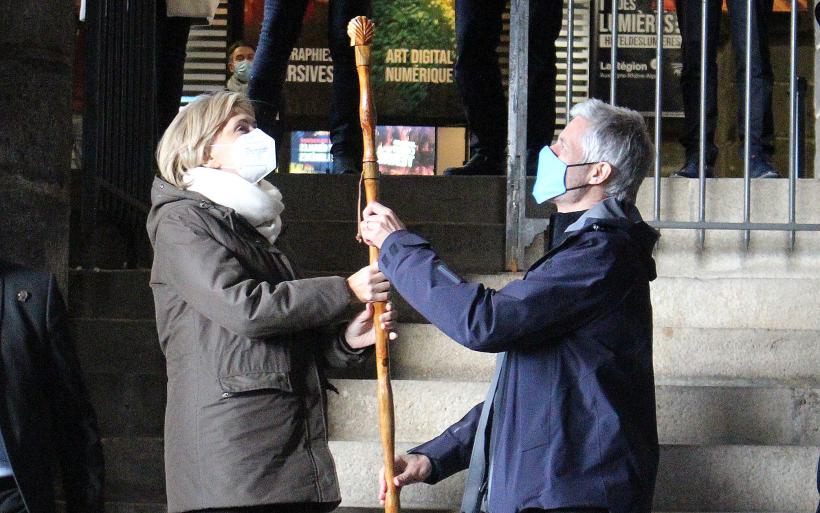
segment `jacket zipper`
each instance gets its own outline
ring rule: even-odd
[[[312,449],[312,437],[310,425],[310,416],[306,399],[304,404],[307,414],[305,419],[306,437],[306,450],[309,456],[313,468],[317,494],[319,502],[325,502],[320,483],[320,478],[318,466]],[[321,381],[319,379],[318,368],[314,357],[313,362],[313,369],[316,377],[319,390],[319,407],[322,417],[323,423],[325,418],[324,407],[322,399]],[[325,431],[325,440],[327,443],[327,434]]]

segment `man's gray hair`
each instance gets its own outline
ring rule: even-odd
[[[572,107],[571,114],[572,118],[581,117],[586,119],[589,125],[582,139],[583,162],[608,162],[614,171],[605,186],[607,195],[620,200],[627,200],[634,202],[643,179],[649,172],[652,166],[654,157],[654,147],[649,135],[645,122],[641,114],[631,109],[609,105],[597,99],[590,99]]]

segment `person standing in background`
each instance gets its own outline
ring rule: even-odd
[[[772,107],[773,74],[770,60],[769,43],[769,24],[774,0],[752,0],[751,35],[750,154],[750,174],[752,178],[776,178],[780,176],[770,163],[774,137]],[[683,68],[680,81],[685,120],[679,140],[685,149],[686,160],[674,176],[697,179],[699,163],[701,34],[702,24],[701,0],[677,0],[677,17],[682,39]],[[706,133],[705,176],[711,178],[719,150],[715,143],[718,112],[717,58],[722,0],[708,0],[707,20],[705,112]],[[738,97],[737,130],[739,139],[743,141],[745,113],[744,105],[746,36],[746,0],[728,0],[731,38],[734,54],[737,90],[741,92]]]
[[[228,54],[228,70],[231,75],[226,84],[226,89],[232,92],[247,93],[249,79],[255,53],[255,48],[244,41],[240,40],[235,42],[229,47]]]
[[[457,60],[454,67],[455,77],[461,94],[470,135],[469,144],[471,157],[463,166],[445,169],[445,175],[501,175],[505,173],[507,138],[507,107],[496,50],[500,42],[505,0],[455,0]],[[555,128],[555,91],[556,79],[555,42],[561,31],[563,2],[552,0],[530,0],[530,21],[528,51],[527,164],[527,175],[534,175],[539,150],[553,140]]]
[[[369,15],[370,0],[329,0],[328,37],[330,53],[333,64],[333,79],[330,109],[330,130],[332,162],[330,174],[357,173],[361,170],[362,140],[358,114],[359,94],[354,55],[347,33],[347,24],[353,17]],[[249,83],[248,94],[253,103],[259,127],[281,142],[282,128],[280,120],[282,108],[282,91],[286,77],[289,57],[298,39],[308,5],[308,0],[265,0],[263,24]]]
[[[0,405],[0,513],[56,513],[54,486],[54,470],[59,467],[67,513],[102,513],[104,473],[103,455],[95,414],[88,398],[77,356],[68,332],[66,308],[54,277],[0,260],[0,376],[0,387],[3,399]]]

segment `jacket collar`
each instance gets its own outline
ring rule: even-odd
[[[595,224],[616,227],[625,228],[632,224],[642,222],[642,218],[637,208],[630,203],[624,202],[620,202],[613,197],[609,197],[598,203],[588,210],[575,222],[566,228],[566,232],[570,233],[583,231],[587,228]]]
[[[655,266],[651,256],[652,250],[659,236],[659,232],[645,223],[634,204],[627,202],[620,202],[613,197],[609,197],[595,205],[584,213],[580,218],[565,229],[566,236],[561,243],[550,249],[530,267],[527,272],[537,267],[568,245],[568,243],[587,231],[605,229],[620,229],[626,231],[630,237],[641,249],[640,253],[648,266],[650,281],[656,277]]]

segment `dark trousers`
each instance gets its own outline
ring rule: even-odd
[[[769,53],[768,24],[772,9],[773,0],[753,0],[751,19],[751,83],[750,106],[750,139],[751,153],[766,158],[773,152],[772,92],[773,76]],[[686,150],[687,160],[697,159],[699,144],[699,134],[701,38],[701,9],[700,0],[677,0],[678,22],[682,37],[683,68],[681,78],[681,86],[685,117],[684,130],[679,140]],[[709,0],[707,16],[707,39],[705,108],[706,112],[706,153],[707,163],[712,164],[717,157],[718,149],[714,142],[718,115],[717,56],[722,0]],[[738,103],[737,122],[739,137],[744,138],[744,111],[746,31],[746,0],[727,0],[738,90]]]
[[[156,52],[156,104],[157,138],[161,136],[178,112],[184,83],[184,65],[186,57],[186,47],[192,20],[190,18],[172,17],[167,16],[166,0],[157,0]]]
[[[17,487],[13,477],[4,477],[0,479],[0,513],[26,513],[27,511],[24,505],[22,497]]]
[[[275,122],[277,114],[283,118],[282,91],[285,82],[289,57],[298,39],[307,5],[307,0],[265,0],[264,16],[259,41],[249,82],[248,96],[254,101],[258,126],[276,138],[281,138],[281,127]],[[328,36],[330,53],[333,64],[333,79],[330,112],[330,136],[332,144],[331,153],[336,157],[344,156],[354,161],[361,161],[362,137],[358,113],[359,95],[354,53],[347,35],[347,24],[353,17],[369,14],[370,0],[329,0]]]
[[[504,159],[507,139],[507,109],[496,51],[500,38],[505,0],[456,0],[456,40],[458,56],[454,68],[455,76],[463,101],[470,134],[470,153],[480,153],[494,159]],[[558,0],[530,0],[530,19],[528,53],[528,80],[527,149],[536,152],[552,141],[555,128],[555,88],[556,76],[555,43],[562,25],[562,2]]]

